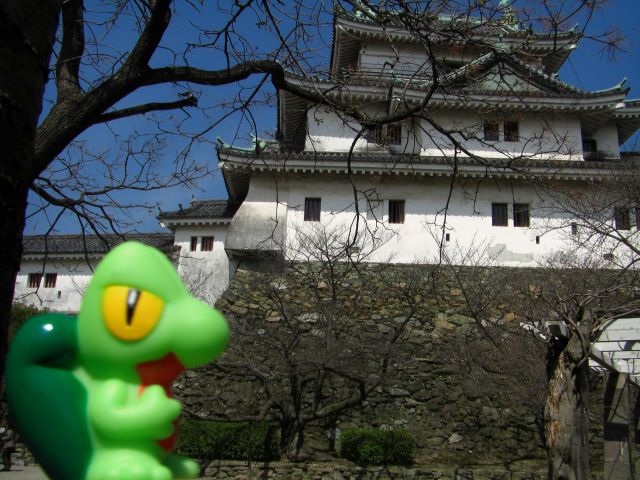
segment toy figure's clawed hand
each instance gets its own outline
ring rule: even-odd
[[[171,398],[171,385],[184,368],[196,367],[212,360],[224,350],[228,336],[227,324],[218,312],[190,296],[167,258],[158,251],[135,242],[127,242],[113,250],[98,266],[86,292],[77,322],[77,332],[71,319],[62,320],[57,316],[48,323],[41,320],[30,331],[37,331],[47,355],[36,358],[22,353],[14,354],[10,389],[15,391],[23,381],[32,386],[31,397],[25,404],[25,395],[16,394],[11,406],[23,418],[30,418],[29,410],[40,410],[36,417],[49,420],[47,425],[30,425],[27,441],[37,454],[44,457],[43,466],[52,479],[74,479],[163,480],[194,477],[199,470],[194,462],[169,454],[175,443],[175,423],[180,411],[180,404]],[[80,457],[68,449],[63,457],[55,444],[55,433],[42,434],[46,430],[61,428],[62,419],[51,419],[50,414],[58,415],[62,412],[68,425],[71,416],[77,424],[70,430],[78,432],[74,445],[89,445]],[[48,380],[61,378],[70,387],[61,390],[62,395],[73,394],[75,401],[58,397],[50,390],[45,396],[55,409],[39,405],[43,389],[37,385],[54,385]],[[24,348],[31,342],[28,338],[20,339],[20,333],[15,343]],[[83,463],[68,469],[71,457]]]

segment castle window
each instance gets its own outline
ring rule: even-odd
[[[194,236],[193,235],[190,239],[190,251],[192,252],[196,251],[197,247],[197,243],[198,237]]]
[[[45,285],[44,283],[45,288],[55,288],[57,279],[57,273],[46,273],[45,276]]]
[[[614,212],[614,218],[615,228],[618,230],[630,230],[630,212],[628,208],[620,207],[615,207]]]
[[[389,223],[393,223],[400,224],[404,223],[405,217],[405,200],[389,200]]]
[[[383,130],[382,126],[377,126],[367,131],[366,136],[367,139],[370,143],[381,144],[383,143]]]
[[[401,145],[402,141],[402,126],[399,124],[391,124],[393,125],[379,126],[369,130],[366,134],[366,137],[369,142],[381,145]]]
[[[513,203],[513,211],[514,227],[529,227],[530,221],[529,204],[525,204]]]
[[[484,141],[499,141],[499,123],[492,121],[486,121],[486,119],[483,123],[484,131]]]
[[[401,145],[402,141],[402,127],[398,124],[393,125],[387,125],[387,134],[386,136],[390,145]]]
[[[594,139],[583,139],[582,144],[583,154],[589,155],[597,152],[597,141]]]
[[[28,276],[28,287],[31,288],[38,288],[40,284],[42,277],[42,273],[30,273]]]
[[[213,249],[214,241],[214,237],[212,236],[203,236],[201,242],[201,251],[212,251]]]
[[[635,208],[635,212],[636,228],[638,230],[640,230],[640,206],[639,206]]]
[[[304,221],[320,221],[321,202],[321,198],[313,198],[307,197],[305,198],[304,215]]]
[[[576,222],[572,222],[571,225],[571,235],[575,236],[576,235],[578,234],[578,226]]]
[[[492,203],[492,226],[508,226],[508,211],[506,203]]]
[[[505,121],[503,126],[504,130],[504,142],[515,142],[519,141],[519,125],[517,121]]]

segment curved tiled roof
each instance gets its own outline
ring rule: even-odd
[[[129,240],[138,241],[167,253],[171,253],[174,245],[174,235],[170,233],[146,233],[142,234],[126,234],[122,236],[113,234],[97,235],[68,234],[62,235],[29,235],[23,237],[23,255],[66,254],[104,254],[119,244]]]
[[[182,219],[188,218],[209,219],[231,219],[239,208],[241,202],[230,200],[202,200],[198,201],[192,201],[189,207],[173,211],[162,212],[158,217],[159,220]]]
[[[579,37],[575,27],[571,30],[544,33],[538,32],[534,32],[527,28],[523,28],[519,23],[513,23],[501,20],[493,20],[481,19],[477,17],[464,16],[460,18],[453,16],[437,15],[430,19],[431,22],[436,22],[443,26],[453,22],[457,22],[466,25],[470,25],[469,30],[475,36],[485,37],[486,36],[500,36],[516,38],[527,38],[539,40],[544,39],[560,40],[571,39]],[[364,15],[346,11],[341,8],[336,8],[335,13],[336,17],[366,25],[379,25]],[[404,28],[400,22],[396,22],[398,27]]]
[[[488,70],[500,62],[513,68],[514,72],[519,73],[529,82],[542,86],[546,89],[540,92],[532,91],[521,92],[517,91],[512,93],[522,93],[522,96],[533,97],[594,98],[604,97],[618,93],[627,95],[629,88],[625,86],[626,79],[607,89],[591,92],[580,89],[544,72],[540,69],[536,69],[507,53],[501,54],[490,52],[474,60],[466,65],[439,77],[439,86],[435,92],[447,92],[449,88],[456,87],[460,95],[472,94],[500,96],[503,91],[495,89],[465,88],[463,84],[471,74],[476,75]],[[430,90],[431,82],[406,81],[399,77],[394,78],[388,75],[382,75],[378,72],[371,72],[371,76],[361,75],[352,81],[345,83],[344,87],[363,85],[388,88],[391,84],[408,85],[411,89],[422,90]],[[300,82],[304,82],[308,80],[291,72],[286,72],[287,77]],[[333,85],[334,81],[322,79],[313,79],[319,85]],[[504,91],[504,95],[511,95],[511,91]],[[386,89],[382,94],[387,95]]]
[[[522,168],[531,167],[595,169],[609,169],[621,166],[618,159],[598,161],[539,159],[529,158],[483,158],[481,161],[475,158],[459,156],[457,160],[458,165],[479,165],[499,168],[516,167]],[[285,165],[287,161],[300,160],[314,162],[346,162],[349,157],[349,152],[314,152],[310,151],[294,152],[263,152],[258,155],[241,149],[218,147],[218,155],[231,155],[248,159],[254,159],[282,161]],[[407,164],[444,165],[451,165],[453,162],[452,158],[444,156],[426,156],[383,152],[379,153],[370,153],[354,152],[351,156],[351,161],[355,163]]]

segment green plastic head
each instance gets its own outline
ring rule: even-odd
[[[228,339],[228,327],[221,314],[214,309],[191,296],[183,284],[171,263],[161,252],[138,242],[125,242],[111,251],[98,266],[88,287],[78,317],[79,355],[82,363],[91,374],[98,377],[113,377],[131,379],[135,374],[135,365],[157,360],[173,353],[185,368],[191,368],[210,362],[224,350]]]

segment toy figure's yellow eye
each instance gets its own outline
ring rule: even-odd
[[[163,300],[147,291],[136,290],[127,286],[110,286],[105,289],[103,300],[103,314],[107,328],[114,336],[122,340],[131,341],[142,339],[154,328],[160,318],[163,308]]]

